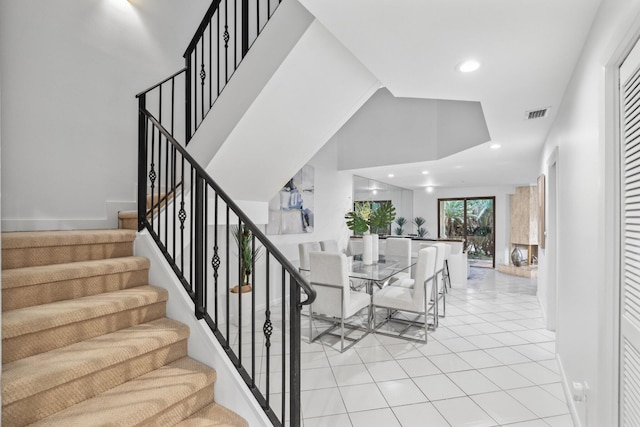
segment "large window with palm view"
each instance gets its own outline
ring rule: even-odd
[[[469,198],[439,199],[438,208],[438,238],[459,239],[464,240],[464,247],[467,253],[470,266],[495,268],[495,197],[484,197],[482,198]]]

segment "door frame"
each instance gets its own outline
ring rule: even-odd
[[[493,241],[492,262],[492,268],[495,268],[496,258],[496,196],[486,196],[484,197],[463,197],[441,198],[437,198],[437,222],[438,238],[442,238],[440,224],[441,215],[440,206],[442,201],[455,201],[459,200],[464,202],[464,220],[463,218],[464,226],[463,228],[464,232],[464,237],[463,249],[466,250],[467,244],[467,200],[477,200],[488,199],[492,200],[493,205],[492,214],[493,235],[494,235]]]
[[[558,326],[557,322],[558,308],[558,270],[557,266],[558,252],[558,205],[559,201],[557,196],[559,187],[558,182],[559,173],[558,154],[558,147],[556,147],[548,158],[546,163],[547,173],[547,184],[545,206],[546,204],[545,221],[546,229],[544,230],[545,236],[545,253],[547,261],[547,278],[546,301],[544,301],[547,321],[547,329],[555,331],[558,336]]]

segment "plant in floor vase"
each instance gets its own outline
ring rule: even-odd
[[[237,246],[240,266],[240,274],[239,281],[242,283],[231,288],[230,292],[234,294],[241,293],[241,297],[230,297],[231,306],[230,311],[232,323],[238,319],[239,307],[235,305],[241,300],[242,302],[242,319],[250,318],[250,305],[251,301],[248,295],[252,291],[251,278],[254,266],[256,262],[262,254],[262,247],[254,245],[252,232],[246,225],[232,226],[232,234]]]
[[[427,234],[427,230],[421,226],[424,225],[426,221],[423,217],[415,217],[413,222],[416,226],[417,227],[416,232],[419,237],[423,237]]]
[[[395,223],[399,226],[395,228],[395,231],[396,235],[403,235],[404,233],[404,226],[407,222],[405,218],[403,217],[398,217],[397,219],[396,217]]]

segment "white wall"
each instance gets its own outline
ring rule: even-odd
[[[488,187],[435,188],[431,194],[424,191],[414,191],[414,216],[423,216],[426,220],[425,226],[429,233],[428,236],[434,238],[438,238],[438,199],[449,198],[472,197],[495,197],[495,222],[496,265],[502,263],[508,263],[510,246],[509,241],[510,220],[509,209],[509,195],[515,193],[515,187],[511,186],[501,186],[497,187],[492,186]],[[415,232],[415,226],[413,226],[413,232]]]
[[[612,250],[618,242],[613,224],[612,181],[615,177],[612,158],[613,139],[610,131],[615,125],[611,113],[614,107],[612,94],[616,89],[607,78],[610,64],[622,62],[622,50],[630,48],[631,33],[640,34],[639,14],[640,2],[632,0],[610,0],[603,2],[566,91],[555,122],[546,140],[540,159],[540,172],[547,174],[547,160],[557,148],[558,208],[557,235],[558,248],[557,264],[558,272],[557,353],[567,383],[587,381],[589,388],[587,402],[578,404],[573,409],[582,425],[597,426],[617,425],[616,362],[616,288]],[[540,251],[541,274],[538,281],[540,287],[547,287],[546,249]]]
[[[0,80],[2,99],[2,226],[3,230],[22,229],[114,226],[118,223],[105,224],[107,201],[124,202],[135,208],[137,156],[137,101],[134,95],[183,67],[182,54],[209,4],[208,0],[190,0],[188,8],[176,0],[100,0],[85,2],[69,0],[0,2]]]
[[[314,232],[307,234],[273,235],[268,236],[281,251],[295,266],[299,266],[298,243],[327,240],[337,240],[341,249],[346,248],[350,231],[347,227],[344,216],[352,209],[352,198],[353,178],[351,173],[339,171],[337,169],[337,141],[333,137],[308,163],[315,168],[315,193]]]

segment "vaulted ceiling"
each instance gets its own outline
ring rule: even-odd
[[[538,170],[540,150],[554,119],[564,92],[601,0],[338,0],[299,0],[395,97],[472,101],[481,102],[491,141],[437,161],[403,163],[353,170],[354,173],[405,187],[490,185],[534,183]],[[461,62],[472,57],[481,63],[480,69],[472,73],[461,73],[456,68]],[[546,117],[527,121],[526,111],[548,108]],[[497,143],[501,148],[490,149]]]

